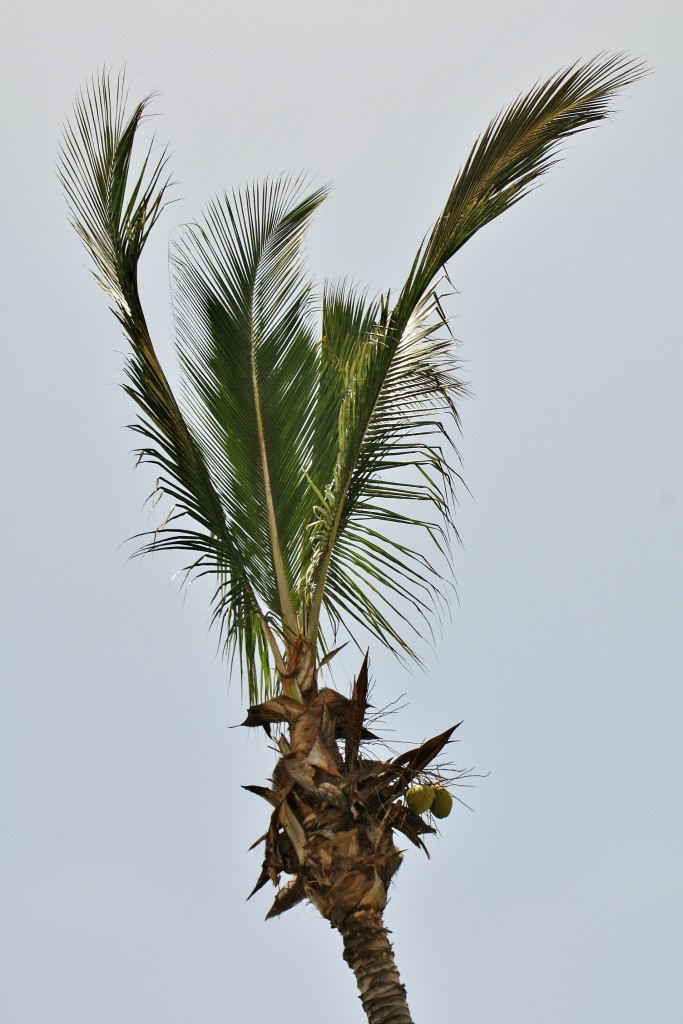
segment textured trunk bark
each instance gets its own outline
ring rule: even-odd
[[[400,980],[387,930],[384,925],[381,911],[372,909],[361,909],[348,914],[338,927],[343,939],[344,949],[344,958],[355,974],[363,1007],[370,1024],[413,1024],[407,1003],[406,990]]]

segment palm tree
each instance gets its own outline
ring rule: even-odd
[[[457,462],[447,424],[458,425],[457,401],[463,390],[438,291],[448,261],[476,232],[525,196],[557,159],[559,143],[609,116],[614,94],[644,74],[643,66],[617,54],[574,65],[535,87],[494,118],[476,142],[453,185],[441,215],[423,240],[400,292],[373,297],[348,282],[327,283],[317,295],[305,272],[301,249],[308,226],[328,190],[307,188],[303,178],[281,177],[214,200],[202,225],[187,226],[171,253],[176,333],[181,375],[180,397],[173,394],[151,340],[138,290],[138,261],[168,195],[167,155],[147,151],[138,174],[130,172],[135,142],[149,98],[128,109],[124,78],[99,75],[77,99],[60,153],[60,175],[76,227],[130,344],[124,388],[138,406],[139,458],[158,467],[156,492],[170,499],[170,512],[140,549],[189,552],[188,573],[213,578],[212,615],[228,657],[238,659],[250,700],[245,726],[273,730],[278,756],[269,786],[246,787],[270,804],[262,870],[254,891],[271,881],[278,887],[269,918],[307,899],[339,932],[370,1024],[409,1024],[411,1018],[382,917],[389,887],[401,860],[395,832],[422,848],[436,817],[448,812],[447,771],[435,762],[456,726],[399,756],[369,757],[367,655],[348,695],[319,683],[319,669],[336,654],[337,635],[360,627],[403,659],[417,658],[413,644],[447,596]]]

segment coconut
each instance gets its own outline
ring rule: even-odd
[[[408,790],[405,795],[406,802],[410,810],[417,814],[422,814],[429,810],[433,803],[435,794],[434,789],[428,785],[415,785]]]
[[[453,799],[449,791],[443,787],[438,786],[433,789],[434,794],[434,798],[430,808],[433,815],[438,819],[446,818],[451,812],[453,804]]]

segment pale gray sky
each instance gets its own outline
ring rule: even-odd
[[[371,650],[378,705],[406,692],[409,706],[394,719],[400,738],[418,740],[464,717],[454,757],[491,775],[464,795],[475,811],[456,810],[426,857],[409,850],[387,913],[415,1020],[477,1024],[676,1024],[683,1019],[681,964],[683,713],[681,383],[681,7],[675,2],[441,2],[156,2],[18,4],[5,1],[1,35],[3,241],[0,257],[5,572],[2,710],[2,881],[0,1018],[7,1024],[224,1024],[229,1021],[360,1024],[363,1014],[336,935],[309,909],[299,908],[275,923],[263,923],[270,892],[246,903],[260,860],[245,848],[263,831],[264,807],[239,787],[268,777],[273,759],[263,742],[230,726],[241,720],[239,680],[231,686],[206,629],[206,594],[199,589],[183,601],[169,582],[179,558],[128,562],[123,540],[150,524],[142,504],[153,483],[149,472],[133,470],[130,404],[118,387],[124,342],[69,227],[53,170],[60,126],[86,76],[103,64],[127,64],[135,94],[159,89],[157,135],[170,143],[180,199],[159,225],[143,270],[147,308],[163,357],[172,356],[165,248],[174,225],[194,218],[215,190],[283,169],[306,169],[337,186],[312,230],[311,262],[319,277],[348,274],[377,288],[400,283],[475,136],[519,91],[576,59],[623,48],[647,59],[657,74],[629,90],[616,120],[576,139],[540,190],[470,243],[449,268],[460,294],[449,301],[475,397],[463,407],[463,470],[472,494],[460,493],[459,601],[424,674],[409,675],[375,647]],[[341,688],[358,666],[349,656],[334,677]]]

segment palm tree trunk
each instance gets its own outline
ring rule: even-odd
[[[387,930],[384,924],[381,911],[374,909],[360,909],[349,914],[337,926],[343,938],[344,958],[355,974],[363,1007],[369,1024],[414,1024],[407,1004],[406,990],[400,980]]]

